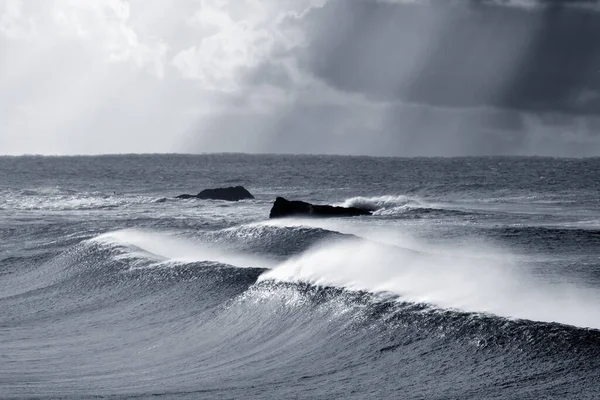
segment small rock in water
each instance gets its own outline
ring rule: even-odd
[[[290,201],[282,197],[277,197],[270,212],[270,218],[276,218],[292,216],[330,217],[345,217],[352,216],[371,215],[371,211],[355,207],[341,207],[326,205],[315,205],[301,201]]]
[[[192,198],[218,200],[237,201],[247,199],[254,199],[254,197],[248,190],[241,186],[237,186],[233,187],[219,188],[210,189],[206,189],[202,191],[196,195],[187,194],[183,194],[176,197],[176,198],[181,199],[190,199]]]

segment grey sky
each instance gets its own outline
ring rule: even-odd
[[[600,6],[598,1],[466,0],[99,0],[0,0],[0,154],[87,154],[141,152],[211,152],[215,151],[332,153],[411,156],[434,155],[527,154],[571,156],[600,156]]]

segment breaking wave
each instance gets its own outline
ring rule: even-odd
[[[3,385],[5,395],[42,397],[49,393],[63,393],[67,386],[74,398],[89,394],[127,397],[136,393],[172,397],[260,397],[263,385],[280,390],[282,397],[293,392],[280,383],[294,380],[324,382],[376,371],[376,376],[392,380],[397,374],[420,381],[431,374],[431,365],[452,364],[457,372],[444,377],[451,383],[466,376],[487,388],[490,380],[466,368],[475,362],[488,368],[501,359],[505,374],[547,371],[539,363],[530,368],[529,355],[569,360],[568,354],[579,353],[578,361],[563,366],[574,375],[590,367],[598,357],[599,332],[565,325],[600,328],[598,301],[573,287],[571,292],[533,282],[511,264],[510,256],[486,249],[443,249],[418,240],[375,231],[361,236],[361,228],[334,221],[279,220],[241,225],[209,232],[161,231],[130,229],[111,231],[82,240],[68,250],[34,268],[18,269],[3,277],[0,298],[3,321],[28,327],[27,334],[42,335],[54,345],[50,348],[8,348],[7,356],[35,360],[14,366],[0,365],[0,374],[25,374],[28,370],[56,362],[57,370],[40,369],[38,380],[25,386],[13,382]],[[124,366],[141,372],[131,375],[121,373]],[[393,388],[386,388],[383,397],[394,396]],[[534,321],[556,321],[559,325]]]
[[[487,313],[509,318],[558,323],[600,329],[600,299],[597,293],[572,285],[543,283],[523,268],[510,253],[478,243],[476,248],[465,247],[457,248],[429,244],[417,239],[376,230],[362,237],[355,235],[353,229],[335,221],[324,227],[305,225],[300,221],[283,222],[243,225],[202,234],[192,238],[173,233],[130,230],[111,232],[92,238],[88,242],[110,247],[116,260],[128,260],[131,267],[152,267],[169,264],[217,263],[238,268],[268,269],[258,280],[307,284],[353,291],[364,291],[415,304],[424,304],[436,308],[478,313]],[[299,247],[297,243],[305,240],[305,244]]]
[[[400,210],[412,208],[419,208],[430,207],[419,200],[402,195],[395,196],[387,195],[389,196],[369,197],[355,197],[345,200],[341,205],[345,207],[355,207],[377,212],[377,211],[388,210]]]

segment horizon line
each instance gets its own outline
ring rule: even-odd
[[[0,154],[0,158],[30,158],[37,157],[41,158],[45,157],[50,158],[75,158],[114,157],[137,156],[206,156],[213,155],[218,156],[233,155],[256,156],[293,156],[322,157],[373,158],[419,159],[427,159],[442,158],[446,159],[459,158],[541,158],[564,159],[591,159],[600,158],[600,155],[590,156],[568,156],[536,154],[491,154],[469,155],[419,155],[409,156],[397,155],[348,154],[338,153],[298,153],[276,152],[230,152],[225,151],[221,152],[204,152],[200,153],[170,152],[139,152],[86,154],[87,153],[75,154],[52,154],[32,153],[10,154]]]

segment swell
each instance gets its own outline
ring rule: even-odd
[[[20,350],[22,358],[36,351],[36,358],[11,366],[13,375],[28,369],[31,382],[26,389],[17,385],[5,385],[5,394],[44,395],[68,387],[73,396],[91,393],[120,396],[212,392],[227,396],[259,396],[266,387],[284,397],[293,394],[294,388],[326,385],[330,396],[344,396],[346,388],[360,391],[360,382],[347,378],[354,376],[376,376],[379,387],[387,397],[416,381],[429,382],[412,389],[415,398],[436,392],[438,396],[463,393],[474,384],[479,388],[478,396],[489,397],[495,392],[494,382],[516,379],[516,383],[502,393],[515,395],[519,390],[544,391],[556,379],[577,380],[572,394],[586,394],[593,385],[593,373],[599,366],[599,332],[554,324],[507,320],[497,317],[437,310],[410,303],[382,300],[372,294],[310,285],[263,282],[251,286],[211,309],[203,308],[197,284],[181,280],[177,286],[153,288],[142,296],[134,291],[130,296],[81,313],[67,313],[57,320],[43,320],[45,341],[53,344],[54,361],[64,359],[59,371],[38,370],[38,363],[50,360],[50,354],[31,345]],[[42,327],[33,321],[28,321],[28,335],[42,335]],[[136,370],[136,374],[122,374],[122,368]],[[494,370],[494,374],[479,374],[480,370]],[[326,384],[345,381],[343,386]],[[0,371],[7,373],[6,366],[0,366]],[[69,332],[70,327],[77,327],[77,332]]]
[[[391,232],[376,232],[367,235],[368,240],[352,238],[343,238],[321,242],[300,255],[291,257],[261,276],[260,281],[269,280],[337,287],[353,291],[368,291],[374,293],[388,293],[410,302],[429,304],[439,308],[494,314],[503,317],[560,323],[600,329],[600,297],[592,289],[575,284],[565,283],[558,284],[546,282],[535,276],[532,268],[502,249],[486,244],[480,240],[472,245],[464,244],[459,247],[428,243],[414,238],[408,240]],[[344,222],[339,222],[340,227],[344,230]],[[355,231],[361,231],[359,226]]]
[[[410,330],[428,336],[437,336],[442,330],[441,338],[469,342],[478,338],[476,345],[480,348],[493,347],[530,349],[553,356],[557,351],[574,352],[584,351],[590,355],[599,353],[600,330],[584,328],[556,323],[526,320],[512,320],[488,314],[462,312],[458,310],[448,310],[436,308],[426,304],[401,301],[384,297],[365,291],[349,291],[343,288],[330,287],[299,282],[292,283],[261,280],[256,284],[249,288],[247,292],[235,299],[233,303],[253,302],[257,299],[271,298],[286,301],[293,299],[289,306],[310,306],[311,312],[321,308],[341,314],[351,314],[359,325],[363,323],[371,324],[384,322],[387,328]],[[379,351],[388,351],[393,349],[383,348]]]
[[[225,270],[237,278],[245,273],[236,270],[242,268],[249,269],[248,282],[271,280],[342,288],[346,290],[390,294],[404,301],[427,304],[440,308],[496,314],[503,317],[562,323],[585,327],[600,328],[599,299],[593,292],[570,284],[550,286],[524,271],[509,254],[479,243],[473,247],[452,248],[398,237],[386,232],[356,236],[354,232],[361,233],[360,227],[351,229],[342,222],[324,223],[287,220],[244,225],[215,231],[195,232],[191,238],[188,232],[157,232],[131,229],[109,232],[81,242],[62,254],[45,262],[36,268],[13,269],[2,276],[3,297],[16,296],[48,287],[64,287],[82,290],[100,287],[104,290],[126,283],[131,276],[171,279],[171,273],[186,279],[194,279]],[[220,289],[209,285],[204,290],[211,293]],[[6,261],[18,263],[23,259],[14,258]]]
[[[403,301],[428,304],[441,308],[493,314],[508,318],[520,318],[538,321],[555,322],[583,327],[600,328],[599,297],[591,290],[572,284],[550,284],[539,280],[509,253],[481,242],[473,246],[452,247],[432,244],[413,238],[407,239],[388,232],[368,233],[342,222],[311,222],[299,220],[285,220],[245,225],[209,232],[200,232],[194,242],[180,237],[156,236],[138,231],[122,231],[99,237],[96,241],[116,247],[112,249],[121,253],[115,257],[128,262],[129,267],[146,268],[162,263],[217,262],[239,267],[251,267],[266,270],[256,279],[339,287],[346,290],[393,294]]]
[[[283,225],[277,225],[277,222],[261,222],[238,226],[215,231],[200,232],[199,237],[204,241],[225,245],[240,251],[277,256],[280,260],[292,255],[301,253],[321,242],[341,238],[350,238],[356,236],[339,232],[335,230],[319,227],[302,225],[301,223],[295,224],[288,221]]]
[[[139,229],[126,229],[108,232],[88,238],[79,233],[66,235],[56,240],[41,239],[31,245],[31,252],[21,248],[18,255],[2,258],[3,289],[2,298],[67,281],[73,277],[87,277],[93,284],[107,286],[114,277],[137,270],[177,270],[182,274],[182,267],[206,274],[210,269],[201,269],[202,265],[228,266],[232,269],[241,268],[257,268],[261,270],[272,266],[289,255],[301,253],[316,243],[329,238],[347,236],[340,233],[324,229],[298,226],[288,227],[279,227],[260,224],[251,224],[211,231],[202,230],[158,231]],[[78,285],[86,287],[83,280]],[[66,228],[60,227],[57,232]],[[54,230],[46,233],[54,234]]]
[[[213,308],[241,293],[254,283],[264,269],[256,268],[239,268],[216,261],[201,261],[175,262],[155,257],[149,253],[135,255],[130,252],[125,258],[121,249],[109,249],[99,243],[83,243],[42,265],[36,270],[31,270],[24,274],[15,274],[3,277],[3,290],[0,302],[2,309],[0,316],[1,326],[27,325],[61,321],[71,318],[82,318],[84,325],[86,319],[97,313],[101,315],[111,309],[118,314],[111,323],[126,323],[117,316],[134,304],[147,303],[145,314],[159,313],[166,307],[171,307],[174,314],[190,306],[189,299],[194,298],[199,301],[194,305],[196,312]]]
[[[283,243],[290,243],[288,261],[274,263],[271,270],[251,265],[264,260],[207,246],[208,236],[200,234],[193,239],[171,234],[133,230],[110,232],[82,242],[36,269],[35,285],[23,280],[20,292],[0,298],[0,324],[10,345],[2,356],[14,362],[0,365],[0,374],[16,378],[1,384],[4,395],[37,397],[68,391],[74,398],[88,394],[121,396],[188,393],[191,397],[208,392],[225,397],[259,396],[266,390],[285,398],[301,388],[327,387],[330,382],[345,382],[326,391],[331,397],[352,397],[350,391],[361,393],[361,382],[350,377],[363,376],[377,377],[376,384],[385,398],[409,387],[413,396],[459,396],[476,386],[475,398],[491,397],[497,390],[496,381],[516,381],[503,392],[516,397],[521,389],[541,393],[550,386],[565,379],[579,383],[566,389],[569,396],[583,396],[594,387],[593,372],[599,369],[600,332],[561,324],[511,319],[432,306],[398,294],[397,288],[372,286],[362,289],[351,282],[365,282],[365,275],[378,275],[376,266],[390,260],[407,264],[417,253],[381,245],[340,233],[341,229],[260,224],[243,226],[212,232],[214,241],[225,243],[229,240],[256,250],[281,236]],[[280,274],[297,262],[310,262],[287,282]],[[322,272],[333,263],[344,280],[333,282]],[[301,250],[292,242],[312,239],[310,248]],[[420,284],[414,275],[404,275],[411,287]],[[396,269],[385,269],[388,281]],[[454,284],[449,274],[439,280]],[[18,377],[27,376],[28,385],[21,384]],[[422,288],[436,281],[424,280]],[[430,265],[421,264],[414,272]],[[495,374],[479,373],[493,369]]]

